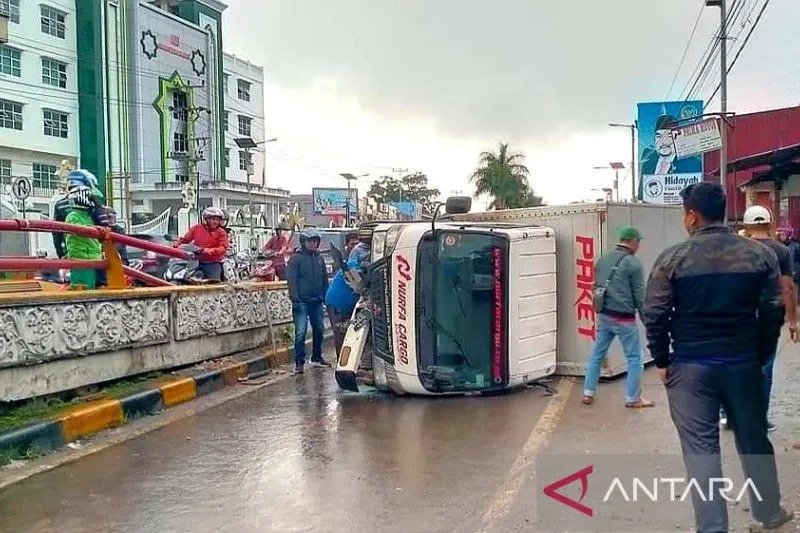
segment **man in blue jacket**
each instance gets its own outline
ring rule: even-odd
[[[317,231],[312,229],[303,231],[300,236],[300,248],[292,256],[287,267],[287,280],[289,293],[292,303],[295,332],[294,354],[295,364],[294,374],[303,374],[305,359],[305,345],[309,321],[312,329],[312,350],[311,365],[319,367],[331,367],[322,357],[322,349],[324,330],[324,303],[328,286],[327,272],[323,257],[318,253],[322,235]]]
[[[359,298],[359,296],[346,280],[344,269],[339,269],[331,282],[327,292],[325,301],[327,310],[333,333],[337,357],[340,354],[344,339],[347,322],[351,317]],[[359,258],[355,256],[349,259],[346,265],[347,270],[354,270],[360,268]]]

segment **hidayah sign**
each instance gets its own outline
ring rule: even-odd
[[[678,158],[683,158],[692,156],[715,150],[721,149],[722,145],[722,140],[718,122],[716,118],[712,118],[680,127],[674,131],[674,144],[676,153]]]
[[[703,101],[678,101],[676,102],[655,102],[638,104],[638,115],[640,182],[639,195],[643,202],[671,205],[681,204],[679,193],[685,186],[702,181],[703,171],[703,159],[699,152],[688,156],[681,155],[676,148],[676,132],[686,128],[687,133],[696,134],[704,132],[702,128],[689,128],[701,123]]]
[[[692,174],[686,173],[681,174],[651,175],[643,176],[642,181],[643,201],[649,203],[654,203],[668,205],[682,205],[682,199],[679,193],[687,186],[702,181],[702,173],[696,173]]]

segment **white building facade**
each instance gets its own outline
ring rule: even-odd
[[[237,138],[248,137],[257,142],[268,140],[265,128],[264,105],[263,68],[230,54],[224,54],[224,77],[223,81],[225,108],[223,123],[225,134],[226,164],[226,180],[247,183],[248,152],[237,147],[235,142]],[[249,156],[252,167],[251,183],[265,185],[263,144],[256,149],[250,150]]]
[[[80,152],[76,27],[74,0],[44,0],[40,2],[21,0],[0,0],[0,16],[7,16],[8,41],[0,44],[0,194],[5,202],[14,202],[10,194],[11,184],[16,177],[26,177],[31,180],[33,190],[26,207],[48,215],[50,201],[57,193],[60,186],[58,172],[62,161],[77,162]]]

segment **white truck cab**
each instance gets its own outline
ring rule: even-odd
[[[548,227],[487,222],[463,222],[441,221],[433,224],[429,222],[396,222],[378,223],[372,227],[372,262],[366,281],[366,292],[355,312],[337,361],[336,380],[343,389],[358,390],[356,376],[367,341],[371,346],[371,366],[376,387],[400,394],[436,395],[494,391],[518,386],[554,374],[556,367],[556,249],[554,232]]]

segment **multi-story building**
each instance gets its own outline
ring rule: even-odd
[[[254,141],[263,141],[263,71],[231,55],[228,77],[222,51],[222,15],[227,5],[217,0],[43,0],[36,4],[26,0],[0,0],[0,11],[11,15],[10,41],[0,47],[0,176],[21,174],[34,178],[34,185],[56,188],[55,167],[67,157],[96,174],[111,204],[126,218],[137,213],[146,219],[171,207],[173,214],[188,200],[199,208],[210,205],[236,210],[251,202],[269,223],[276,220],[289,195],[288,191],[266,187],[263,172],[263,158],[257,149],[252,152],[255,166],[250,189],[238,150],[226,161],[226,148],[249,131]],[[226,131],[226,115],[233,115],[232,130]],[[233,79],[226,92],[225,81]]]
[[[15,0],[0,0],[0,16],[7,17],[8,41],[0,44],[0,192],[6,202],[10,201],[10,185],[15,177],[28,177],[34,186],[27,207],[48,214],[51,199],[59,189],[58,167],[63,160],[77,161],[80,151],[80,137],[78,113],[78,62],[76,40],[75,0],[45,0],[38,2]]]
[[[230,54],[224,54],[224,66],[223,83],[225,108],[222,127],[225,132],[226,166],[225,175],[228,180],[246,183],[248,179],[248,162],[252,164],[251,182],[260,184],[264,183],[264,156],[262,147],[251,151],[240,149],[235,142],[236,138],[248,137],[259,143],[270,139],[265,139],[263,68]]]

